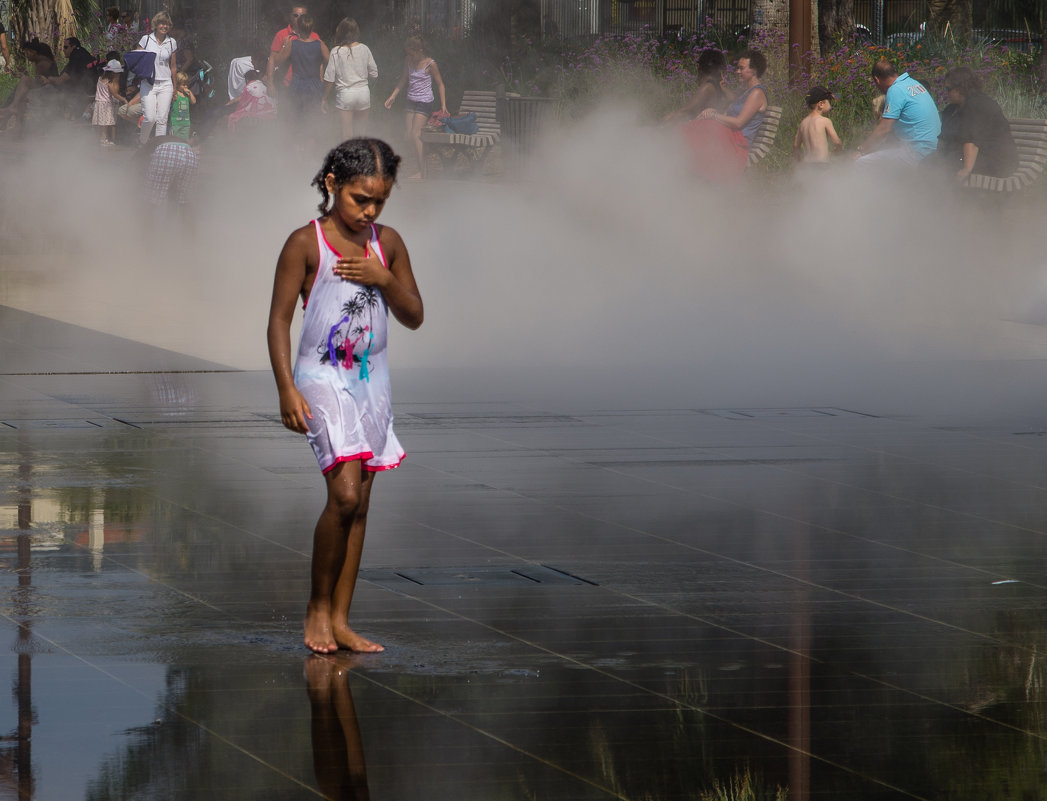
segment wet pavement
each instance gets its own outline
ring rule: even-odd
[[[4,568],[2,670],[13,691],[0,697],[0,797],[48,799],[620,799],[1027,799],[1047,796],[1047,581],[1044,569],[1047,528],[1047,412],[1002,404],[948,417],[853,390],[850,400],[766,407],[756,395],[725,398],[678,395],[676,404],[616,396],[608,383],[576,375],[576,391],[519,392],[493,375],[452,376],[418,368],[394,373],[398,433],[410,456],[402,468],[377,481],[353,620],[359,631],[388,645],[384,655],[310,658],[300,644],[312,525],[322,502],[322,486],[310,449],[278,424],[272,380],[266,370],[240,370],[0,306],[0,558]],[[998,363],[988,379],[913,371],[950,396],[990,379],[1028,397],[1043,397],[1043,361]]]

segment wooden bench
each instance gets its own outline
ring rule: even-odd
[[[478,129],[476,134],[465,134],[423,131],[421,137],[423,152],[422,172],[425,177],[430,155],[436,155],[440,162],[443,176],[450,176],[459,155],[465,154],[470,163],[471,173],[481,167],[488,152],[501,138],[501,128],[497,114],[497,93],[493,91],[468,90],[464,93],[456,116],[472,112],[476,114]]]
[[[781,106],[768,105],[764,117],[750,144],[747,167],[751,167],[766,157],[773,147],[779,126],[783,111]]]
[[[1012,175],[1003,178],[971,173],[964,183],[969,188],[991,192],[1011,193],[1020,191],[1030,186],[1044,171],[1047,161],[1047,119],[1028,119],[1019,118],[1009,120],[1012,135],[1018,150],[1019,165]]]

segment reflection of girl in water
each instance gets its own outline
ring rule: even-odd
[[[325,797],[342,801],[367,801],[369,794],[364,751],[349,681],[351,670],[360,657],[339,654],[333,657],[312,655],[306,659],[305,670],[312,717],[312,742],[315,772],[318,786]]]

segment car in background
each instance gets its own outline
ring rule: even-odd
[[[971,36],[971,43],[976,46],[983,45],[994,47],[1002,47],[1026,53],[1037,53],[1043,48],[1043,39],[1041,35],[1027,30],[1011,29],[973,29]],[[886,45],[892,48],[902,46],[910,46],[919,42],[925,35],[926,23],[922,23],[919,31],[900,32],[892,34],[886,37]]]

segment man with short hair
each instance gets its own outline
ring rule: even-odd
[[[75,37],[67,37],[62,44],[62,50],[67,62],[61,73],[56,77],[42,79],[43,83],[56,85],[64,88],[88,91],[88,87],[88,65],[94,60],[92,55],[81,44],[80,40]]]
[[[914,166],[936,150],[941,127],[940,118],[935,102],[923,84],[910,77],[907,72],[899,75],[893,64],[882,58],[872,67],[872,79],[877,88],[886,95],[882,119],[857,150],[857,163],[869,165],[894,163],[903,166]],[[877,150],[887,136],[893,133],[898,144]]]
[[[290,9],[288,26],[279,30],[274,37],[271,45],[266,72],[266,82],[273,86],[273,77],[276,67],[276,57],[281,51],[287,39],[299,39],[297,25],[299,19],[308,13],[306,5],[297,2]],[[292,75],[292,67],[288,64],[282,84],[286,87],[290,86]],[[312,32],[307,40],[319,39],[318,33]]]

